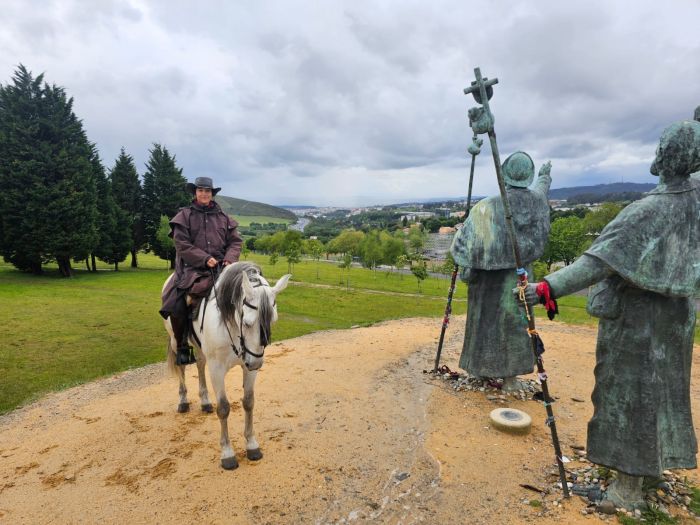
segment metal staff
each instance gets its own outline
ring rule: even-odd
[[[449,323],[451,312],[451,305],[456,284],[456,279],[460,268],[455,264],[452,274],[442,326],[436,355],[434,365],[432,372],[435,374],[438,370],[440,358],[444,340],[445,333]],[[469,146],[468,151],[471,155],[471,164],[465,220],[469,217],[471,205],[472,190],[475,164],[475,158],[480,152],[480,148],[484,141],[474,134],[471,145]]]
[[[470,122],[475,134],[488,133],[505,215],[507,229],[511,241],[518,274],[518,286],[521,298],[524,297],[524,292],[528,285],[527,274],[523,266],[503,176],[501,170],[501,165],[494,128],[494,117],[490,110],[488,101],[494,92],[492,86],[498,83],[497,79],[482,78],[479,67],[474,69],[476,80],[472,82],[470,87],[464,89],[465,94],[472,94],[477,102],[483,104],[481,108],[470,108]],[[536,331],[534,317],[531,313],[529,305],[523,301],[528,324],[528,329],[532,351],[536,358],[536,363],[547,415],[546,423],[550,429],[562,486],[565,498],[569,498],[569,493],[559,440],[552,408],[553,401],[549,393],[547,382],[547,377],[543,364],[542,354],[544,350],[540,339]]]

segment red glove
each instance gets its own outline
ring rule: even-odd
[[[550,289],[549,284],[545,281],[538,283],[536,289],[536,294],[538,295],[540,302],[546,309],[549,320],[553,320],[558,313],[558,306],[553,294]]]

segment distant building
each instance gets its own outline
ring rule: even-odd
[[[435,216],[435,212],[407,212],[406,214],[402,215],[400,220],[403,222],[404,218],[409,221],[414,221],[425,218],[430,218]]]
[[[456,230],[456,228],[449,226],[442,226],[444,227],[440,227],[437,233],[440,234],[453,234]]]
[[[451,217],[463,218],[466,214],[467,213],[463,210],[459,210],[461,211],[452,212],[448,215]]]

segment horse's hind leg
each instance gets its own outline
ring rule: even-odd
[[[253,421],[254,397],[254,386],[257,374],[257,371],[249,371],[243,366],[243,382],[244,396],[242,402],[245,413],[245,423],[244,434],[246,441],[246,455],[248,459],[253,461],[261,459],[263,455],[254,434]]]
[[[201,410],[206,413],[213,413],[213,407],[209,399],[205,371],[206,359],[200,347],[195,347],[196,357],[196,362],[198,371],[199,391]]]
[[[230,404],[226,396],[224,378],[225,380],[226,369],[218,363],[210,364],[210,377],[217,401],[217,415],[220,421],[221,429],[220,443],[221,449],[221,465],[224,469],[231,470],[238,467],[238,463],[232,446],[229,439],[227,419],[230,412]]]

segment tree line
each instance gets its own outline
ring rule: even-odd
[[[605,202],[596,210],[587,211],[583,208],[578,208],[567,213],[552,214],[552,219],[550,232],[543,256],[534,265],[535,280],[539,280],[551,270],[553,264],[559,262],[569,265],[585,251],[599,235],[606,225],[616,217],[625,206],[618,203]]]
[[[68,277],[73,273],[72,262],[84,262],[89,270],[96,271],[96,258],[117,267],[131,254],[131,266],[137,267],[137,253],[144,248],[173,261],[172,248],[158,231],[162,228],[162,216],[171,217],[192,199],[186,191],[186,181],[172,154],[161,144],[153,143],[142,183],[132,157],[123,148],[111,168],[106,169],[94,143],[89,140],[82,123],[73,110],[73,98],[68,96],[64,88],[45,82],[43,73],[35,77],[24,65],[19,65],[10,82],[0,86],[0,230],[0,253],[6,261],[21,270],[39,274],[45,264],[56,262],[62,275]]]
[[[271,264],[276,264],[279,257],[286,257],[289,272],[303,255],[319,260],[324,255],[339,255],[341,268],[349,268],[354,259],[367,268],[374,269],[379,265],[386,265],[396,268],[409,267],[417,279],[421,280],[420,275],[427,275],[427,269],[422,254],[427,235],[427,227],[415,222],[405,234],[403,230],[394,231],[375,229],[366,231],[347,228],[325,243],[318,239],[304,239],[300,232],[290,230],[247,240],[247,248],[269,255]],[[551,228],[544,254],[534,264],[535,278],[539,280],[550,271],[555,263],[570,264],[586,250],[609,222],[614,219],[624,206],[618,203],[604,203],[596,210],[575,209],[565,212],[551,211]],[[439,267],[433,266],[433,270],[449,274],[452,270],[454,262],[448,252],[446,261]]]
[[[572,205],[581,204],[590,204],[608,202],[630,202],[641,199],[645,196],[645,192],[633,191],[627,191],[625,192],[616,192],[603,194],[589,193],[584,193],[573,195],[567,199],[567,203]]]
[[[408,267],[417,280],[419,289],[423,280],[428,276],[428,270],[422,252],[427,236],[425,228],[419,224],[413,224],[406,234],[402,229],[393,231],[376,229],[365,231],[347,228],[325,243],[316,238],[304,239],[300,232],[291,230],[263,236],[256,239],[250,238],[246,243],[246,249],[252,249],[258,252],[269,255],[269,263],[275,266],[280,256],[286,259],[289,273],[293,272],[293,265],[301,261],[302,254],[317,261],[317,279],[318,277],[318,263],[322,257],[334,255],[339,258],[338,266],[346,272],[346,280],[353,262],[358,261],[366,268],[375,269],[380,265],[387,265],[392,268],[401,269]],[[432,268],[437,271],[452,272],[453,260],[449,256],[447,261],[439,268]]]

